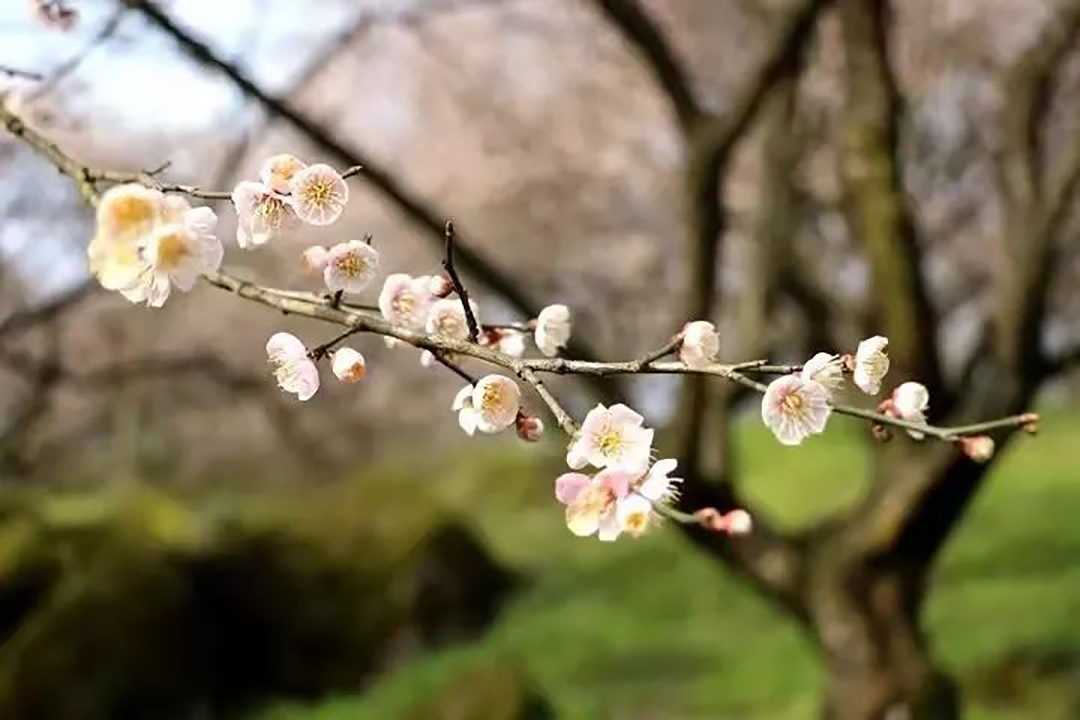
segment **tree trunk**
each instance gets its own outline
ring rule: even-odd
[[[918,578],[892,570],[878,570],[861,563],[855,568],[841,568],[827,561],[813,575],[809,597],[811,625],[823,650],[827,672],[823,717],[827,720],[953,720],[961,716],[955,683],[933,663],[918,625],[917,611],[921,594]]]

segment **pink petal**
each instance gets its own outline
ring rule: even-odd
[[[570,504],[575,500],[583,488],[589,484],[590,479],[587,475],[580,473],[565,473],[556,479],[555,486],[555,494],[557,499],[564,504]]]

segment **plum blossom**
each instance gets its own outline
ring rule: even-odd
[[[353,240],[337,244],[328,250],[323,267],[324,280],[328,290],[356,293],[366,288],[376,274],[379,263],[379,253],[365,241]]]
[[[454,286],[450,278],[443,274],[432,276],[427,278],[429,282],[429,294],[438,299],[449,297],[454,291]]]
[[[363,355],[354,349],[346,347],[334,352],[332,358],[332,368],[336,377],[343,382],[350,383],[356,383],[362,380],[366,374],[366,364]]]
[[[631,490],[631,483],[638,478],[639,473],[622,467],[611,467],[603,470],[592,477],[576,472],[565,474],[556,479],[556,498],[566,506],[566,525],[574,535],[586,537],[596,534],[601,541],[609,542],[617,539],[621,531],[618,513],[619,501],[627,498]]]
[[[801,374],[803,379],[817,382],[826,388],[831,394],[842,388],[844,383],[843,371],[843,360],[840,356],[820,351],[804,364]]]
[[[267,159],[260,168],[259,176],[262,184],[275,193],[283,195],[290,193],[290,184],[293,177],[300,171],[307,167],[305,163],[294,156],[289,154],[278,154]]]
[[[433,300],[429,288],[429,277],[423,276],[414,278],[405,273],[394,273],[386,278],[378,299],[378,305],[382,315],[388,322],[416,331],[423,330]],[[385,344],[389,347],[395,347],[399,342],[396,338],[384,337]]]
[[[694,321],[686,324],[683,330],[683,337],[679,351],[679,358],[688,367],[698,369],[705,367],[711,364],[719,351],[719,336],[712,322],[704,321]]]
[[[923,424],[927,423],[925,414],[929,405],[929,393],[925,386],[916,382],[906,382],[894,389],[891,398],[891,408],[902,420]],[[914,430],[907,430],[908,434],[917,441],[925,437],[924,433]]]
[[[328,252],[325,247],[316,245],[309,247],[303,251],[301,258],[302,265],[305,271],[310,272],[322,271],[327,261]]]
[[[792,374],[778,378],[769,385],[762,400],[762,420],[783,445],[799,445],[807,435],[823,432],[831,410],[828,391],[821,383]]]
[[[587,415],[567,454],[567,464],[574,470],[590,465],[600,468],[621,466],[642,473],[649,464],[654,430],[642,427],[643,417],[624,404],[616,404],[609,408],[599,403]]]
[[[88,248],[89,269],[105,289],[121,291],[135,302],[143,300],[142,292],[129,292],[147,269],[141,253],[150,233],[163,219],[166,210],[164,193],[136,184],[123,184],[109,189],[101,197],[97,210],[96,233]]]
[[[317,367],[311,359],[305,346],[297,337],[288,333],[280,332],[273,335],[267,343],[266,350],[277,381],[282,390],[296,395],[300,401],[307,401],[317,392],[320,382]]]
[[[327,225],[333,223],[341,216],[349,196],[348,186],[338,172],[327,164],[314,164],[295,173],[290,180],[288,202],[301,221],[313,225]]]
[[[167,210],[166,219],[173,220],[161,225],[151,234],[142,253],[145,269],[126,294],[131,299],[138,297],[152,307],[161,307],[170,295],[172,285],[184,292],[190,291],[201,274],[219,269],[223,256],[223,246],[215,234],[217,217],[209,207],[192,208],[180,198],[169,198],[171,210]]]
[[[453,411],[458,413],[458,419],[460,427],[470,436],[474,435],[477,427],[478,416],[478,412],[474,409],[472,401],[474,386],[470,384],[461,389],[456,395],[451,408]]]
[[[537,348],[545,355],[550,357],[557,355],[558,351],[568,343],[571,333],[572,322],[570,310],[566,305],[554,304],[543,308],[536,319],[534,338]]]
[[[520,408],[520,390],[512,380],[502,375],[490,374],[477,381],[472,393],[471,405],[475,414],[475,424],[477,429],[485,433],[496,433],[514,424]]]
[[[882,381],[889,369],[889,359],[886,353],[888,345],[888,339],[882,336],[874,336],[860,342],[854,360],[854,382],[864,392],[871,395],[876,395],[880,390]]]
[[[431,304],[426,321],[426,332],[441,338],[455,340],[466,340],[469,335],[467,320],[462,303],[457,299],[446,298],[437,300]],[[470,301],[474,318],[477,313],[476,305]]]
[[[668,476],[677,466],[677,461],[673,459],[662,459],[654,463],[648,474],[634,487],[629,495],[618,502],[616,511],[620,529],[636,537],[641,536],[655,523],[658,516],[656,509],[657,505],[666,505],[675,501],[679,494],[675,484],[683,482],[680,478],[673,478]]]
[[[269,187],[261,183],[250,181],[242,181],[234,188],[231,199],[237,213],[237,243],[242,250],[265,244],[293,225],[296,219],[286,197],[274,191]]]

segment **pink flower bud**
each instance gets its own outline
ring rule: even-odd
[[[523,413],[519,413],[516,420],[516,428],[518,436],[523,440],[529,442],[536,442],[540,440],[544,431],[544,425],[541,419],[535,416],[527,415]]]
[[[993,439],[985,435],[964,437],[959,440],[959,444],[963,452],[970,458],[976,462],[981,463],[986,463],[992,458],[995,452],[995,443]]]
[[[441,275],[432,276],[430,282],[429,291],[432,296],[439,299],[449,297],[454,291],[454,287],[452,282],[445,274]]]
[[[708,507],[701,509],[694,513],[695,517],[702,526],[712,531],[732,535],[741,535],[749,533],[753,525],[751,515],[743,509],[736,509],[723,514],[714,508]]]

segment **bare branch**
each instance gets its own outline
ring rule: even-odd
[[[466,289],[458,274],[454,265],[454,255],[455,235],[454,224],[448,220],[445,225],[445,255],[442,266],[460,300],[467,324],[470,339],[474,344],[479,342],[480,327],[477,321]]]
[[[432,241],[442,244],[444,240],[444,227],[442,219],[453,215],[439,210],[407,189],[397,177],[365,153],[338,140],[331,130],[307,116],[287,101],[271,96],[235,65],[218,55],[204,42],[196,38],[178,25],[155,3],[148,0],[118,0],[128,7],[139,12],[156,27],[175,40],[184,52],[200,63],[224,75],[245,95],[255,100],[271,115],[285,120],[321,150],[347,165],[359,165],[365,168],[362,177],[408,220],[423,230]],[[526,294],[522,286],[464,242],[459,227],[457,253],[462,269],[470,274],[526,317],[534,317],[541,306]],[[606,380],[592,384],[593,390],[603,398],[619,397],[621,390],[616,384]],[[586,358],[595,357],[596,353],[579,340],[573,340],[567,351],[575,356]]]
[[[592,0],[628,43],[635,48],[648,67],[660,89],[665,93],[684,131],[689,132],[701,115],[701,108],[693,90],[685,68],[656,22],[642,6],[638,0]]]

